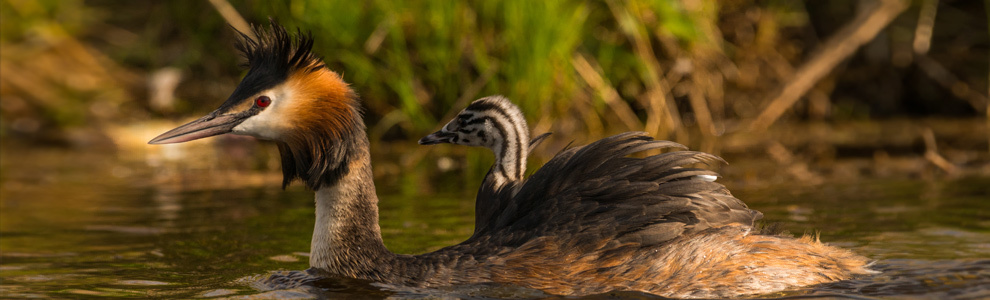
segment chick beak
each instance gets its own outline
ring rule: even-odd
[[[455,134],[444,130],[440,130],[424,137],[417,142],[421,145],[433,145],[441,143],[452,143],[451,139],[455,136]]]
[[[227,133],[231,132],[233,128],[242,122],[247,117],[240,114],[233,114],[219,115],[215,112],[208,115],[168,131],[156,137],[147,143],[152,144],[159,144],[180,143],[198,139]]]

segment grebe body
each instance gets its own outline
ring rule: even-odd
[[[316,218],[310,256],[311,270],[320,275],[340,276],[415,287],[435,287],[474,283],[501,283],[533,288],[560,295],[583,295],[618,290],[641,291],[669,297],[726,297],[765,293],[845,279],[870,272],[865,258],[814,240],[755,235],[751,224],[761,215],[731,195],[720,183],[693,178],[718,175],[708,170],[683,167],[687,165],[722,161],[716,156],[700,152],[678,151],[637,158],[628,156],[648,150],[683,147],[673,142],[655,141],[644,133],[630,132],[602,139],[585,146],[568,149],[558,154],[516,188],[499,190],[506,207],[491,217],[486,230],[457,245],[420,255],[401,255],[388,252],[382,241],[367,137],[357,94],[311,50],[314,41],[307,35],[292,35],[272,20],[271,30],[257,30],[258,41],[243,36],[238,48],[247,56],[249,71],[232,94],[215,112],[151,139],[150,144],[178,143],[226,133],[249,135],[276,142],[280,153],[285,186],[297,178],[316,193]]]

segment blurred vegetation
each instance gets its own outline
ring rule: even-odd
[[[619,131],[642,130],[707,151],[721,151],[716,138],[746,130],[746,125],[758,116],[811,56],[858,14],[879,1],[635,0],[579,1],[273,1],[233,0],[229,2],[249,23],[266,26],[269,15],[290,28],[297,27],[316,36],[315,50],[362,95],[373,141],[412,141],[433,130],[475,98],[504,93],[523,108],[535,132],[555,132],[559,143],[586,141]],[[184,119],[211,110],[228,96],[244,72],[233,46],[234,32],[209,1],[126,1],[0,0],[0,134],[4,139],[63,145],[96,145],[113,142],[104,127],[160,119]],[[988,82],[988,28],[985,1],[917,0],[852,56],[831,70],[781,116],[784,127],[797,122],[842,122],[896,118],[986,118]],[[918,52],[919,28],[931,30],[930,47]],[[985,136],[975,146],[987,149]]]

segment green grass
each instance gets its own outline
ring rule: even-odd
[[[425,152],[437,149],[414,146],[415,140],[437,129],[472,100],[500,93],[521,106],[533,131],[555,133],[533,160],[543,161],[570,141],[578,145],[621,131],[640,130],[705,151],[719,152],[717,140],[745,129],[811,54],[857,11],[858,1],[755,1],[619,0],[391,1],[295,0],[285,1],[229,0],[231,5],[251,24],[266,26],[270,16],[288,28],[313,33],[316,52],[361,95],[371,140],[402,156],[398,171],[428,165]],[[227,98],[245,72],[237,66],[242,61],[233,46],[236,34],[208,1],[0,0],[0,66],[6,76],[0,76],[0,137],[79,144],[79,128],[99,138],[103,124],[132,124],[158,118],[181,119],[205,113]],[[785,119],[841,121],[918,114],[957,116],[982,116],[956,95],[914,67],[890,66],[886,53],[909,53],[916,15],[910,10],[888,27],[868,53],[850,58],[814,89],[818,98],[800,101],[786,111]],[[952,2],[941,8],[930,55],[959,79],[951,86],[968,86],[971,91],[986,91],[985,39],[976,38],[985,25],[972,17],[970,4]],[[147,102],[150,74],[165,68],[179,69],[183,76],[175,93],[174,107],[160,110]],[[489,157],[462,150],[444,150],[463,159],[462,168],[483,175]],[[414,180],[403,180],[410,191],[421,184]]]
[[[587,53],[600,62],[606,77],[617,76],[624,82],[635,81],[636,69],[641,73],[640,61],[623,40],[613,14],[605,3],[580,1],[371,1],[356,5],[349,1],[292,1],[286,6],[257,2],[233,4],[253,23],[263,22],[266,16],[273,16],[287,26],[297,26],[314,33],[317,43],[316,47],[328,63],[343,74],[364,97],[371,120],[383,120],[372,133],[418,135],[435,129],[445,114],[463,108],[467,101],[494,94],[503,94],[514,100],[537,123],[552,115],[567,115],[573,105],[603,106],[574,95],[588,93],[587,86],[574,70],[572,60],[576,53]],[[697,36],[692,20],[678,14],[682,9],[677,1],[632,1],[619,7],[640,7],[642,13],[665,17],[653,25],[669,28],[686,43]],[[617,37],[617,40],[603,40],[595,35]],[[627,24],[646,30],[644,24]]]

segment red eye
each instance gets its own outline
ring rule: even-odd
[[[271,99],[267,96],[260,96],[255,100],[255,104],[259,107],[263,107],[262,108],[269,106],[271,103]]]

